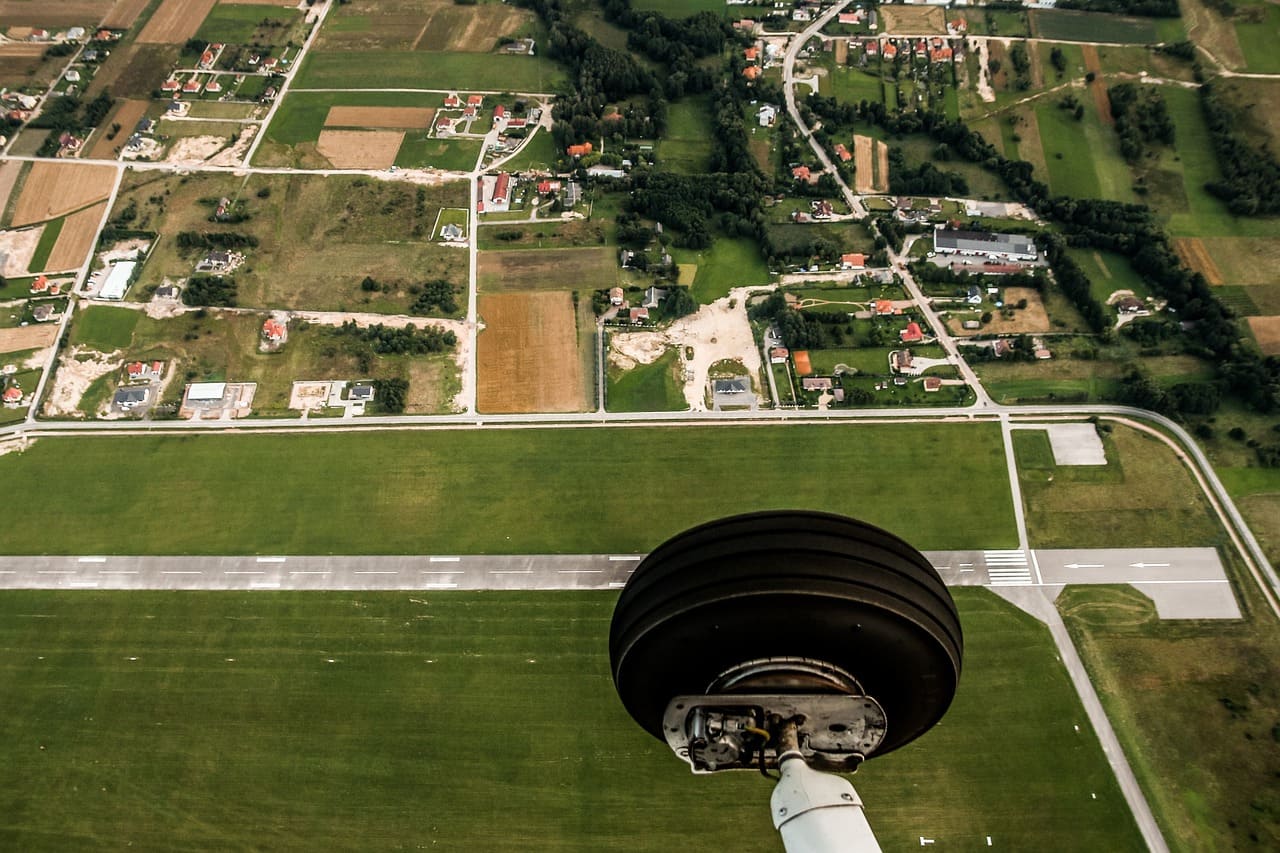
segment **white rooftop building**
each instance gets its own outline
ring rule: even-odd
[[[119,300],[123,298],[128,288],[137,265],[137,261],[124,261],[113,265],[97,295],[100,299]]]
[[[204,383],[193,383],[188,387],[186,399],[191,402],[219,402],[224,398],[226,391],[226,382],[206,382]]]

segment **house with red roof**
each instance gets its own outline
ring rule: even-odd
[[[879,55],[879,39],[869,39],[864,42],[864,47],[865,53],[869,56]]]
[[[48,292],[50,286],[46,275],[40,275],[35,278],[30,287],[30,293],[35,294],[43,294]]]
[[[212,67],[215,57],[214,53],[210,50],[205,50],[201,56],[199,62],[199,67],[206,69],[208,69]]]
[[[883,55],[885,59],[892,60],[896,58],[898,51],[897,47],[892,43],[885,43],[883,50]]]
[[[755,80],[763,73],[762,69],[756,65],[752,65],[743,69],[743,75],[749,80]]]
[[[842,162],[847,162],[852,159],[852,155],[843,143],[839,143],[834,146],[834,150],[836,154]]]
[[[182,91],[185,93],[197,93],[201,91],[201,84],[197,78],[193,77],[185,82],[182,87]]]
[[[160,87],[162,91],[171,92],[179,90],[181,87],[181,83],[176,79],[171,78],[164,81]]]
[[[0,398],[5,406],[9,408],[17,408],[21,403],[23,396],[21,389],[16,386],[11,386],[6,388]]]
[[[271,343],[278,343],[284,340],[287,334],[287,327],[273,318],[270,318],[263,323],[262,333],[265,339]]]
[[[892,300],[884,299],[878,299],[873,301],[873,308],[876,315],[883,316],[891,315],[896,313]]]
[[[812,178],[810,170],[808,166],[801,165],[792,168],[792,175],[795,180],[810,182]]]
[[[512,117],[507,120],[507,129],[516,129],[525,128],[527,125],[527,119],[524,117]]]
[[[537,192],[541,195],[546,196],[554,194],[559,192],[562,185],[560,180],[541,180],[537,186]]]
[[[934,48],[930,53],[930,60],[933,62],[947,62],[952,60],[953,54],[953,50],[949,47]]]
[[[505,204],[509,201],[510,187],[510,173],[502,172],[497,177],[492,195],[492,201],[496,204]]]
[[[759,49],[754,45],[744,49],[744,56],[747,61],[754,62],[758,60]]]
[[[566,149],[568,156],[577,158],[591,154],[593,150],[593,146],[591,142],[586,142],[578,145],[571,145]]]
[[[922,329],[916,322],[913,321],[908,323],[907,327],[900,332],[900,338],[903,343],[915,343],[921,341],[924,337]]]
[[[844,270],[860,270],[865,268],[865,255],[861,253],[846,253],[841,255],[841,268]]]
[[[479,107],[483,102],[483,95],[469,95],[467,102],[469,106]]]
[[[437,120],[435,125],[437,136],[451,135],[453,132],[453,120],[446,116],[440,116]]]
[[[505,107],[501,104],[500,104],[495,107],[494,112],[494,117],[495,121],[504,119],[506,115]]]
[[[449,94],[444,100],[444,107],[449,108],[455,108],[461,106],[461,99],[455,94]]]
[[[214,78],[209,81],[204,90],[208,93],[218,93],[222,91],[222,87],[217,78]]]

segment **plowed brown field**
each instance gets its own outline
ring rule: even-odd
[[[215,4],[217,0],[164,0],[136,38],[137,43],[170,44],[181,44],[194,35]]]
[[[62,216],[92,203],[105,200],[109,195],[116,177],[116,168],[109,166],[96,166],[60,163],[39,162],[32,165],[15,208],[11,227],[18,227]]]
[[[1184,263],[1191,269],[1202,274],[1210,285],[1224,285],[1224,279],[1220,271],[1205,247],[1204,243],[1198,238],[1179,238],[1174,241],[1175,252]]]
[[[436,110],[429,108],[348,106],[335,106],[330,108],[324,124],[328,127],[347,127],[401,129],[418,129],[430,127]]]
[[[78,269],[84,262],[93,245],[105,208],[105,203],[87,208],[69,216],[65,220],[46,265],[48,270],[59,271]]]
[[[1261,351],[1265,355],[1280,355],[1280,316],[1266,316],[1264,317],[1248,317],[1247,320]]]
[[[134,99],[120,102],[101,124],[93,139],[87,156],[92,159],[114,159],[118,148],[122,147],[129,138],[138,122],[144,115],[149,105],[147,100]],[[109,128],[118,122],[120,129],[113,138],[108,138]]]
[[[574,306],[569,292],[539,292],[526,294],[504,294],[480,297],[479,308],[485,327],[478,339],[478,371],[477,408],[486,413],[571,412],[585,411],[584,374],[578,348]]]
[[[369,131],[322,130],[317,141],[317,151],[330,161],[334,168],[369,168],[384,169],[393,165],[404,137],[403,132],[381,130]]]

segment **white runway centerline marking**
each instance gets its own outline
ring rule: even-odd
[[[329,571],[321,570],[294,570],[289,572],[290,575],[327,575],[332,573]]]
[[[140,573],[136,570],[99,570],[98,574],[103,575],[135,575]]]
[[[81,557],[77,559],[79,563],[106,563],[106,557]]]
[[[452,576],[465,573],[461,570],[445,571],[421,570],[419,573],[433,575],[441,575]]]
[[[255,582],[250,583],[250,589],[277,589],[281,588],[281,583],[277,582]]]
[[[195,575],[202,574],[202,571],[196,570],[167,570],[160,573],[167,575]]]
[[[490,570],[489,574],[533,574],[533,570]]]
[[[257,557],[255,562],[262,563],[284,563],[288,559],[285,557]]]
[[[68,581],[68,586],[73,587],[95,588],[99,586],[98,581],[73,581]]]
[[[377,575],[398,574],[399,572],[395,570],[356,570],[353,574],[360,575]]]
[[[637,561],[642,558],[639,556],[609,556],[609,562],[618,562]]]
[[[442,562],[460,562],[461,558],[454,556],[434,556],[429,558],[429,562],[433,563]]]
[[[584,574],[603,573],[604,570],[593,570],[590,569],[586,570],[558,570],[558,573],[567,574]]]
[[[262,571],[252,571],[230,570],[226,570],[223,574],[232,575],[262,575],[266,573]]]
[[[75,574],[76,570],[38,570],[38,574],[48,575],[63,574]]]

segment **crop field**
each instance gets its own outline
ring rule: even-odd
[[[1211,283],[1223,283],[1254,286],[1277,285],[1276,269],[1280,269],[1280,237],[1207,237],[1198,241],[1208,255],[1209,261],[1218,271],[1218,280],[1209,279]],[[1175,242],[1179,247],[1188,240],[1183,239]]]
[[[429,128],[436,109],[417,107],[395,107],[353,106],[331,106],[325,120],[325,127],[408,129]]]
[[[45,325],[36,325],[18,326],[11,328],[0,328],[0,353],[12,353],[44,348],[53,344],[56,338],[58,329],[55,323]]]
[[[133,204],[137,212],[133,227],[162,233],[140,277],[142,286],[191,275],[197,257],[176,248],[176,233],[187,230],[240,232],[257,237],[259,245],[247,251],[248,263],[235,274],[242,306],[405,313],[414,301],[413,289],[423,282],[441,278],[460,290],[467,282],[467,253],[433,243],[431,231],[440,209],[467,206],[467,186],[461,182],[429,187],[360,177],[259,175],[248,178],[211,174],[178,178],[157,173],[130,174],[130,182],[122,189],[113,217]],[[208,222],[211,201],[223,196],[243,202],[251,220],[238,224],[216,225]],[[368,275],[382,285],[377,292],[363,291],[359,284]]]
[[[59,217],[105,199],[109,196],[116,177],[116,169],[110,166],[95,166],[39,162],[33,164],[25,180],[12,217],[11,226],[18,227]]]
[[[14,524],[0,529],[0,553],[45,552],[94,554],[303,554],[352,553],[351,530],[377,530],[379,535],[358,544],[366,553],[641,553],[691,525],[733,513],[772,508],[813,508],[851,514],[900,534],[922,549],[1014,548],[1017,542],[999,428],[994,424],[858,425],[856,441],[846,425],[787,425],[626,429],[622,454],[616,430],[586,429],[471,430],[283,435],[41,438],[27,452],[0,457],[0,475],[12,503],[50,494],[77,494],[77,513],[48,514],[36,539]],[[902,488],[903,470],[925,483],[944,476],[965,484],[966,501],[939,501],[934,490]],[[839,477],[795,477],[795,447],[818,458]],[[178,470],[200,470],[206,478],[200,490],[171,474]],[[482,303],[481,348],[494,332],[494,317]],[[261,489],[262,471],[272,471],[279,488]],[[173,517],[201,518],[199,525],[174,525]],[[342,489],[333,488],[333,471],[343,470]],[[145,511],[157,505],[170,508],[168,514]],[[119,462],[126,455],[132,461],[122,475]],[[481,382],[487,376],[481,349]]]
[[[946,35],[945,11],[939,7],[893,6],[887,6],[880,10],[880,32],[885,35],[891,35],[902,33],[914,35],[931,34]]]
[[[1221,273],[1202,240],[1198,238],[1178,238],[1173,241],[1176,254],[1188,268],[1203,275],[1210,285],[1223,285],[1225,281]]]
[[[237,849],[262,844],[281,850],[430,847],[495,851],[663,851],[672,849],[774,851],[780,846],[767,811],[770,784],[747,772],[698,777],[630,720],[616,698],[609,672],[606,636],[616,596],[598,592],[380,593],[213,593],[21,591],[0,599],[0,646],[13,660],[0,677],[10,710],[0,725],[0,801],[5,835],[18,850],[61,850],[85,838],[125,838],[140,848]],[[965,675],[944,723],[912,746],[868,763],[855,778],[873,828],[886,850],[906,850],[924,833],[966,849],[982,847],[987,834],[1014,849],[1137,851],[1142,843],[1045,628],[985,590],[959,589],[954,592],[966,634]],[[475,749],[491,732],[495,708],[520,707],[522,725],[504,735],[500,753]],[[448,814],[426,816],[414,805],[450,799]],[[990,738],[991,715],[1000,717],[1000,738]],[[564,725],[565,707],[574,708],[575,725]]]
[[[91,305],[76,312],[70,331],[69,342],[73,345],[86,346],[107,354],[128,348],[132,344],[134,331],[143,315],[140,311],[97,305]]]
[[[194,36],[215,5],[216,0],[162,0],[160,5],[137,36],[137,43],[180,44]]]
[[[819,84],[826,83],[830,86],[830,94],[843,102],[856,104],[863,100],[873,103],[883,102],[883,84],[880,78],[856,68],[838,66],[834,71],[821,79]]]
[[[485,327],[478,337],[477,351],[478,367],[477,410],[486,413],[532,412],[577,412],[586,410],[585,381],[574,300],[568,291],[556,292],[513,292],[481,296],[478,307]]]
[[[25,86],[46,87],[56,80],[65,62],[65,58],[44,58],[48,46],[42,43],[10,42],[0,46],[0,84],[16,88]]]
[[[616,255],[612,249],[601,247],[536,250],[485,251],[478,254],[478,283],[481,291],[487,293],[525,293],[535,291],[588,291],[612,286],[616,283],[618,271]]]
[[[112,9],[114,0],[60,0],[56,3],[42,3],[29,0],[3,0],[0,4],[0,27],[27,26],[51,28],[60,26],[93,25]]]
[[[114,29],[129,29],[149,4],[151,0],[116,0],[107,15],[102,20],[102,27]]]
[[[478,246],[482,260],[490,250],[508,251],[514,249],[597,248],[609,241],[608,231],[611,223],[597,218],[591,220],[581,219],[501,223],[483,225],[478,232]],[[465,219],[465,211],[458,211],[459,215]],[[459,225],[465,226],[465,222],[459,221]],[[530,258],[536,258],[537,254],[531,254]]]
[[[354,88],[425,87],[437,89],[473,89],[507,91],[518,81],[518,90],[524,92],[551,92],[568,81],[562,68],[546,57],[454,52],[353,50],[349,51],[311,51],[298,72],[297,86],[307,88]]]
[[[79,269],[87,258],[93,245],[106,208],[105,202],[81,210],[68,216],[63,220],[61,229],[44,268],[54,271]]]
[[[1263,355],[1280,355],[1280,316],[1268,316],[1262,317],[1252,316],[1247,318],[1248,325]]]
[[[220,2],[206,15],[195,36],[205,41],[238,44],[282,45],[290,41],[301,41],[305,36],[305,30],[298,26],[303,21],[303,12],[296,7],[281,8],[287,4],[275,2],[271,4],[274,8],[265,8],[262,3],[239,4]],[[269,26],[260,26],[265,21],[271,22]]]
[[[285,98],[266,132],[266,140],[291,145],[314,140],[326,126],[364,127],[405,129],[428,126],[430,118],[423,124],[416,123],[421,116],[431,113],[442,105],[442,95],[424,93],[374,92],[302,92],[292,91]],[[386,124],[387,120],[408,121],[412,119],[413,123]],[[357,118],[378,123],[357,123],[350,121]]]
[[[93,159],[114,159],[120,152],[136,125],[144,116],[152,102],[142,99],[129,99],[119,101],[101,124],[98,130],[93,135],[87,156]],[[108,133],[113,124],[120,124],[120,129],[112,138],[108,138]]]
[[[1152,357],[1135,360],[1131,354],[1118,355],[1116,359],[1091,360],[1070,358],[1065,345],[1059,344],[1054,348],[1055,356],[1051,361],[1012,363],[999,361],[985,363],[974,366],[983,383],[996,401],[1002,403],[1096,401],[1113,399],[1130,364],[1135,363],[1145,373],[1164,385],[1180,381],[1212,378],[1212,370],[1206,363],[1189,356],[1170,356]]]
[[[167,77],[169,69],[178,61],[179,49],[177,44],[143,44],[135,43],[116,48],[103,64],[86,90],[86,97],[92,98],[105,91],[116,97],[143,99],[150,98],[153,91],[159,87]]]
[[[363,168],[385,169],[394,164],[405,135],[403,131],[380,131],[329,130],[321,131],[315,149],[336,168]]]
[[[1076,121],[1067,110],[1061,109],[1055,103],[1038,105],[1035,110],[1042,142],[1049,183],[1054,194],[1064,194],[1084,198],[1101,198],[1100,186],[1092,158],[1079,157],[1078,152],[1088,149],[1088,142],[1082,122]]]
[[[1161,41],[1153,19],[1055,9],[1034,9],[1029,12],[1032,35],[1037,38],[1053,40],[1084,42],[1132,43],[1146,44]]]

